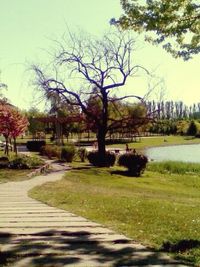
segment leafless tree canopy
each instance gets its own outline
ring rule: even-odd
[[[125,85],[129,77],[133,77],[141,69],[148,73],[146,69],[141,66],[132,63],[133,55],[135,44],[134,39],[130,36],[126,34],[117,32],[104,35],[100,40],[90,36],[76,36],[72,34],[69,34],[69,39],[58,43],[58,48],[54,58],[54,68],[55,72],[52,76],[45,74],[44,70],[37,65],[33,66],[37,81],[38,86],[43,89],[45,93],[55,92],[59,95],[62,101],[74,106],[79,106],[83,113],[94,120],[98,127],[98,132],[97,136],[99,145],[100,152],[105,153],[105,136],[108,129],[109,112],[108,107],[109,102],[112,102],[122,100],[129,98],[136,98],[142,102],[142,97],[133,94],[114,99],[112,95],[116,95],[118,90]],[[93,111],[88,109],[87,106],[88,100],[93,96],[97,96],[101,104],[100,116],[97,117]],[[102,144],[102,140],[104,140],[104,144]]]

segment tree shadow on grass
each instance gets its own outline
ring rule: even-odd
[[[181,240],[177,241],[179,242],[173,243],[169,241],[164,242],[162,246],[161,251],[168,252],[187,252],[189,250],[196,248],[200,248],[200,242],[199,240],[189,239],[185,239]]]
[[[86,231],[68,231],[48,230],[50,231],[39,232],[35,234],[27,235],[9,235],[2,237],[0,236],[0,243],[2,248],[0,256],[0,265],[10,264],[14,263],[15,264],[19,263],[23,266],[30,266],[37,267],[41,266],[46,267],[58,267],[70,264],[76,265],[80,264],[88,266],[100,266],[111,266],[115,267],[120,266],[144,266],[146,265],[177,266],[177,262],[166,257],[161,253],[150,250],[142,246],[137,246],[133,243],[125,238],[117,239],[105,240],[105,233],[93,234]]]
[[[92,168],[94,166],[89,165],[91,164],[87,164],[83,166],[72,167],[72,170],[87,170]]]
[[[133,178],[137,178],[140,176],[135,176],[127,170],[116,170],[114,171],[110,171],[111,175],[119,175]]]
[[[188,260],[187,266],[193,266],[195,265],[191,263],[190,258],[190,257],[187,259],[185,259],[185,254],[186,256],[188,252],[193,249],[199,249],[200,247],[200,240],[194,239],[184,239],[176,242],[171,242],[169,241],[163,242],[163,244],[160,250],[162,252],[164,252],[173,253],[177,255],[173,258],[175,258],[178,260],[182,260],[184,259],[185,261]]]

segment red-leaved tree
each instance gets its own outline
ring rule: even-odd
[[[5,149],[5,154],[9,155],[9,140],[13,139],[14,143],[14,150],[17,154],[16,138],[20,135],[24,133],[28,125],[28,121],[26,117],[21,114],[17,109],[7,104],[1,104],[0,107],[0,134],[4,136],[6,142]]]

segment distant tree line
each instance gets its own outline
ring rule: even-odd
[[[146,102],[147,112],[152,114],[153,118],[153,123],[151,123],[148,129],[150,133],[168,135],[173,134],[183,135],[196,136],[200,137],[200,103],[195,103],[191,105],[187,106],[181,101],[161,101],[159,102],[153,101]]]
[[[154,101],[148,101],[146,104],[148,112],[158,119],[168,119],[166,120],[173,119],[200,119],[200,101],[199,103],[195,103],[192,105],[186,105],[181,101],[162,101],[158,102]]]
[[[115,119],[108,124],[108,130],[106,138],[110,140],[128,138],[132,139],[137,136],[151,134],[160,134],[167,135],[171,134],[184,135],[200,135],[200,103],[198,103],[188,106],[181,101],[163,101],[159,102],[153,101],[148,101],[146,104],[121,102],[115,103],[113,108],[113,102],[109,106],[109,111]],[[36,118],[56,116],[62,121],[62,119],[73,117],[79,117],[80,119],[76,121],[70,120],[66,123],[62,123],[61,130],[63,138],[75,137],[81,140],[84,135],[89,141],[92,137],[94,138],[97,132],[97,126],[94,120],[85,116],[80,109],[76,108],[73,109],[66,105],[62,105],[62,103],[56,104],[53,102],[48,113],[40,112],[36,109],[32,108],[25,113],[29,121],[29,125],[28,129],[30,134],[36,136],[37,132],[42,132],[50,134],[56,138],[56,123],[43,123]],[[98,107],[98,99],[90,98],[87,104],[87,110],[93,110],[97,117],[100,110]]]

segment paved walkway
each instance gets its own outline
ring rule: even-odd
[[[50,174],[36,177],[26,181],[5,183],[0,185],[0,266],[10,262],[10,266],[18,267],[45,266],[45,267],[76,266],[92,267],[95,266],[183,266],[172,260],[165,254],[153,252],[141,245],[134,242],[122,235],[116,233],[98,224],[66,211],[48,206],[27,196],[27,192],[36,185],[40,185],[47,181],[49,182],[57,180],[61,178],[65,170],[58,165],[54,164],[56,171]]]

